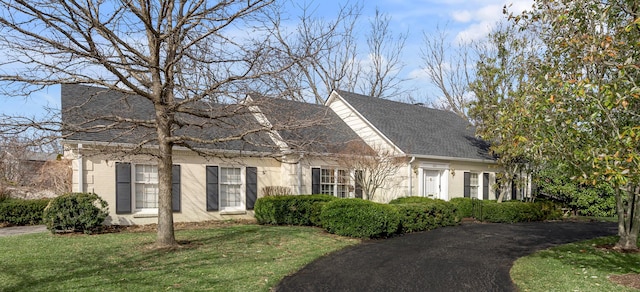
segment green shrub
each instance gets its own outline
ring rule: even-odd
[[[42,223],[43,216],[43,212],[50,200],[48,199],[25,200],[21,199],[4,199],[0,204],[0,222],[5,222],[14,225],[34,225]]]
[[[392,205],[377,203],[360,199],[342,199],[329,202],[322,208],[321,217],[322,225],[328,232],[340,235],[363,238],[376,238],[387,237],[397,232],[399,227],[400,219],[398,211]]]
[[[471,198],[457,197],[456,198],[452,198],[449,202],[453,204],[456,208],[459,217],[462,218],[467,218],[472,217],[474,216],[473,211],[473,202]]]
[[[286,196],[276,196],[262,197],[258,199],[255,204],[255,217],[260,224],[289,225],[309,225],[320,226],[320,221],[319,216],[323,203],[339,199],[329,195],[288,195]]]
[[[492,204],[483,204],[482,214],[483,216],[482,220],[487,222],[502,223],[508,223],[525,222],[546,220],[545,215],[541,208],[541,204],[526,202],[511,201]]]
[[[43,220],[49,230],[53,233],[57,231],[68,231],[83,232],[89,234],[100,229],[105,219],[108,215],[108,211],[107,202],[94,193],[68,193],[53,199],[45,209],[43,217]]]
[[[397,209],[400,214],[401,220],[401,231],[404,233],[429,230],[439,227],[459,224],[460,218],[457,213],[455,205],[449,202],[443,200],[423,197],[413,197],[405,197],[394,199],[388,203],[392,205]]]
[[[390,201],[389,204],[412,204],[419,203],[417,204],[425,203],[429,203],[433,202],[437,200],[442,201],[442,200],[424,197],[414,196],[410,196],[412,197],[401,197]]]
[[[534,202],[542,212],[543,220],[557,220],[563,218],[562,206],[560,203],[550,200],[539,199]]]
[[[538,187],[539,196],[548,198],[564,204],[565,206],[577,211],[579,215],[605,217],[614,216],[616,212],[615,189],[610,183],[604,180],[597,181],[595,185],[587,184],[583,184],[571,178],[572,169],[563,163],[554,163],[541,170],[534,176],[535,182]]]
[[[434,229],[440,227],[456,225],[460,221],[453,204],[440,200],[436,200],[430,199],[431,201],[421,203],[399,204],[395,201],[392,205],[398,210],[400,217],[400,229],[402,233],[407,233]]]

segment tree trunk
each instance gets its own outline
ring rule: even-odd
[[[177,244],[174,233],[172,199],[172,144],[168,139],[170,136],[170,124],[169,119],[160,106],[156,106],[156,120],[158,124],[157,128],[159,149],[158,154],[158,198],[159,202],[158,211],[158,221],[156,247],[161,248],[176,246]]]
[[[616,245],[616,249],[627,250],[638,250],[637,240],[640,229],[640,196],[638,187],[629,187],[625,192],[618,187],[616,189],[616,202],[618,218],[618,230],[619,240]],[[628,193],[627,214],[625,214],[623,193]]]

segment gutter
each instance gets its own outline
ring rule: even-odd
[[[466,162],[486,163],[489,164],[497,164],[496,160],[492,159],[478,159],[468,158],[452,157],[444,156],[428,155],[412,154],[411,156],[414,158],[428,159],[445,160],[451,161]]]
[[[304,156],[304,153],[300,153],[300,157],[297,164],[297,168],[298,190],[297,189],[298,195],[301,195],[303,192],[302,181],[303,183],[302,166],[302,160]]]
[[[78,144],[77,148],[78,152],[78,156],[77,160],[78,166],[78,178],[77,176],[78,182],[78,192],[83,193],[84,191],[83,164],[83,157],[81,151],[83,149],[83,145],[82,144]]]

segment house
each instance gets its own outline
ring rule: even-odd
[[[332,93],[326,103],[341,119],[369,145],[374,148],[407,157],[406,174],[399,179],[401,184],[393,188],[400,191],[391,198],[401,196],[417,196],[430,197],[448,200],[455,197],[471,197],[481,199],[495,199],[494,187],[496,167],[495,160],[489,153],[489,145],[475,136],[475,131],[467,122],[451,112],[433,109],[420,106],[366,96],[338,90]]]
[[[350,156],[341,151],[350,145],[361,145],[403,160],[404,164],[378,191],[377,200],[384,202],[401,196],[420,196],[447,199],[463,196],[494,200],[495,161],[488,152],[487,144],[475,137],[473,128],[453,113],[336,90],[332,92],[324,106],[249,94],[246,105],[199,102],[193,105],[195,114],[180,114],[177,118],[184,122],[174,131],[174,135],[190,135],[210,140],[219,137],[243,137],[204,144],[193,141],[174,145],[173,194],[174,222],[252,217],[255,200],[264,195],[264,188],[271,186],[287,187],[293,194],[325,193],[340,197],[359,197],[358,187],[353,180],[354,169],[346,169],[342,162]],[[109,224],[144,224],[157,222],[157,166],[147,150],[154,147],[154,129],[134,126],[125,117],[142,121],[153,116],[152,104],[141,96],[127,95],[101,88],[79,85],[63,85],[61,95],[65,156],[73,161],[73,191],[94,192],[104,198],[110,206]],[[198,108],[208,108],[207,114],[198,114]],[[250,128],[263,130],[240,133]]]

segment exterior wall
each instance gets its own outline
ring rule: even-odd
[[[280,162],[269,158],[211,158],[206,160],[202,157],[195,154],[184,151],[174,153],[174,165],[181,165],[181,212],[174,212],[174,222],[190,222],[212,220],[221,220],[235,218],[253,218],[253,211],[249,210],[240,214],[226,214],[220,211],[206,211],[206,166],[220,166],[239,167],[243,168],[243,182],[244,180],[244,166],[257,167],[257,182],[258,198],[263,196],[262,187],[272,185],[283,185]],[[78,170],[79,162],[77,150],[69,148],[64,155],[73,160],[73,191],[95,192],[108,202],[110,214],[105,223],[119,225],[142,224],[157,223],[157,214],[142,213],[122,214],[116,214],[116,185],[115,166],[116,162],[130,162],[134,164],[156,164],[152,159],[141,157],[129,157],[125,160],[121,158],[116,159],[107,155],[93,154],[88,150],[83,150],[83,189],[79,189],[79,182]]]
[[[352,110],[337,93],[333,92],[332,95],[332,100],[328,105],[340,118],[372,148],[378,151],[383,151],[389,153],[396,153],[400,151],[385,139],[359,115]]]
[[[499,171],[496,165],[490,164],[467,162],[452,162],[449,180],[449,198],[464,197],[464,172],[473,172],[481,174],[484,173],[489,173],[489,200],[496,200],[495,191],[496,188],[495,183],[495,173]],[[479,199],[482,199],[482,193],[481,191],[483,186],[481,176],[479,182],[480,186]]]
[[[412,164],[412,181],[411,196],[425,196],[424,176],[425,172],[431,171],[439,173],[442,184],[440,187],[440,193],[433,197],[448,200],[458,197],[464,197],[464,172],[479,173],[479,199],[482,199],[482,190],[484,186],[482,179],[482,173],[489,173],[489,199],[493,200],[496,199],[495,192],[495,174],[500,171],[495,164],[479,162],[470,162],[430,159],[416,159]]]

